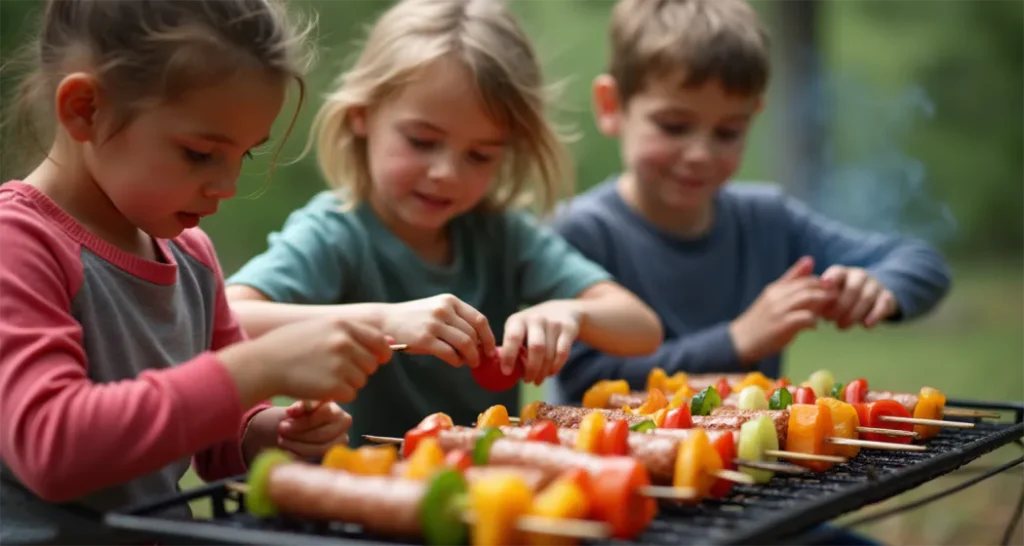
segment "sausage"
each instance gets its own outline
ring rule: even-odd
[[[725,406],[714,409],[710,416],[693,416],[692,419],[694,427],[712,430],[737,430],[746,422],[763,414],[768,415],[774,422],[780,445],[785,445],[788,428],[789,410],[743,410]]]
[[[521,424],[527,425],[536,421],[549,420],[556,424],[559,428],[578,428],[581,421],[588,413],[595,411],[603,413],[608,420],[626,420],[630,425],[651,419],[649,416],[631,414],[621,410],[607,409],[596,409],[567,406],[557,406],[544,403],[539,403],[537,409],[537,418]]]
[[[632,408],[636,408],[642,405],[647,400],[647,393],[643,391],[634,391],[627,394],[622,394],[618,393],[610,395],[607,407],[609,409],[618,409],[627,406]]]
[[[500,466],[524,466],[538,469],[544,472],[549,482],[568,470],[581,469],[586,471],[596,477],[607,465],[607,460],[616,457],[604,457],[583,452],[567,447],[544,442],[533,442],[510,440],[497,440],[491,446],[488,464]]]
[[[362,525],[367,531],[384,535],[419,538],[422,533],[420,518],[420,504],[426,492],[425,482],[387,476],[364,476],[304,463],[284,463],[275,467],[268,475],[267,493],[274,504],[283,512],[297,516],[319,520],[338,520]]]
[[[527,485],[534,493],[538,492],[547,485],[546,475],[541,471],[533,468],[525,467],[520,467],[498,466],[489,465],[487,466],[470,466],[462,473],[468,482],[472,482],[498,474],[513,474],[524,480]],[[408,462],[398,462],[392,466],[391,474],[393,477],[400,478]]]
[[[892,391],[869,391],[865,396],[865,402],[873,402],[881,400],[891,400],[895,401],[907,409],[910,414],[913,415],[918,401],[918,396],[913,394],[890,392]]]

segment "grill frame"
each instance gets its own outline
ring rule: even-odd
[[[639,536],[637,544],[782,544],[819,525],[870,504],[885,500],[952,471],[1002,446],[1024,438],[1024,404],[999,403],[949,399],[946,406],[1013,412],[1014,423],[985,423],[975,419],[976,429],[947,429],[926,444],[931,446],[947,439],[955,443],[941,452],[882,452],[862,450],[862,454],[850,462],[809,477],[777,477],[767,486],[735,485],[729,498],[706,500],[695,507],[663,506],[649,533]],[[254,545],[309,544],[385,546],[410,543],[363,535],[343,526],[286,519],[276,530],[254,529],[259,523],[246,513],[240,501],[236,510],[228,510],[227,501],[239,501],[241,496],[226,489],[229,482],[243,480],[242,476],[210,483],[190,491],[108,514],[104,519],[108,526],[186,544],[247,544]],[[209,498],[213,509],[212,520],[172,520],[155,515],[162,510],[204,498]],[[832,493],[806,497],[780,509],[769,507],[764,499],[748,500],[747,496],[781,497],[789,487],[801,493],[826,488]],[[738,520],[741,524],[731,529],[706,525],[709,517],[713,521]],[[869,473],[872,461],[884,466],[872,479],[862,476]],[[886,462],[895,465],[908,461],[910,466],[885,471]],[[744,503],[755,513],[753,519],[743,519]],[[623,541],[612,540],[600,542],[610,544],[631,544]],[[852,475],[849,479],[838,479],[845,471]],[[827,484],[820,487],[812,486],[813,481]],[[323,532],[339,533],[333,536],[318,534]],[[960,443],[965,437],[975,437],[970,441]]]

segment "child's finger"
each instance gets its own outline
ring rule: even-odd
[[[860,298],[845,318],[845,323],[847,327],[862,323],[876,303],[881,293],[880,287],[875,283],[865,287]]]
[[[569,358],[575,338],[569,331],[563,330],[558,337],[555,346],[555,350],[554,365],[550,375],[558,374]]]
[[[783,282],[796,279],[810,274],[813,272],[814,264],[813,258],[809,256],[804,256],[799,259],[786,271],[780,276],[779,280]]]
[[[461,318],[456,317],[455,321],[461,323],[457,326],[449,325],[440,325],[436,331],[437,337],[456,352],[459,360],[467,365],[471,368],[476,368],[480,363],[480,348],[475,338],[475,334],[471,335],[466,333],[465,329],[469,328]]]
[[[280,436],[288,440],[292,441],[316,444],[323,444],[332,442],[344,434],[346,431],[339,420],[334,420],[326,423],[323,423],[316,427],[300,431],[296,430],[281,431]]]
[[[842,287],[846,278],[849,268],[838,265],[832,265],[820,276],[823,281],[827,281],[832,285],[836,287]]]
[[[294,402],[285,408],[285,413],[287,417],[294,418],[298,418],[303,416],[310,412],[320,402],[312,400],[299,400]]]
[[[523,377],[526,382],[532,382],[542,373],[547,351],[547,346],[546,325],[538,320],[533,320],[527,327],[527,357],[526,368]]]
[[[864,326],[868,328],[872,328],[884,319],[891,311],[895,304],[893,295],[888,291],[884,291],[879,297],[870,311],[864,321]]]
[[[320,459],[333,445],[346,445],[350,442],[347,434],[343,434],[328,442],[316,443],[307,442],[288,439],[282,437],[278,439],[278,447],[292,452],[303,459]]]
[[[521,319],[517,317],[508,321],[505,326],[504,337],[500,352],[501,369],[503,374],[510,375],[515,368],[517,359],[526,337],[526,326]]]
[[[482,350],[484,354],[491,354],[497,346],[497,342],[491,329],[487,317],[482,313],[465,302],[459,301],[456,305],[455,309],[460,318],[462,318],[472,331],[475,340]]]

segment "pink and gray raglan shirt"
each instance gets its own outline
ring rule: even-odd
[[[245,338],[226,301],[220,267],[211,242],[200,229],[189,230],[173,240],[158,241],[161,262],[148,261],[119,249],[91,234],[39,190],[16,180],[0,186],[0,514],[0,543],[115,543],[125,538],[110,534],[97,517],[113,509],[175,493],[178,482],[192,462],[201,478],[212,480],[246,472],[240,440],[251,416],[268,405],[243,408],[234,382],[213,352]],[[187,511],[169,516],[191,517]]]

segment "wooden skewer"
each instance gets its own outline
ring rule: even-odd
[[[584,539],[604,539],[609,538],[611,530],[607,523],[575,519],[560,519],[525,515],[518,518],[517,528],[526,532],[572,537]],[[225,487],[230,491],[246,494],[250,488],[245,483],[229,482]],[[472,512],[464,512],[462,518],[465,523],[473,526],[475,519]]]
[[[786,463],[776,463],[761,461],[752,461],[741,459],[733,459],[733,463],[740,467],[763,470],[780,473],[801,474],[810,472],[809,468]]]
[[[945,416],[960,417],[990,418],[997,419],[1001,417],[998,413],[969,409],[951,408],[946,408],[942,411]]]
[[[720,479],[737,483],[752,485],[756,483],[753,477],[742,472],[722,469],[712,472],[711,475],[719,479]]]
[[[891,436],[904,437],[918,438],[919,435],[913,431],[908,431],[870,427],[856,427],[855,431],[862,433],[873,433]]]
[[[764,453],[767,456],[796,460],[801,460],[825,462],[837,463],[838,464],[845,463],[847,459],[839,456],[811,454],[778,450],[765,450]]]
[[[930,419],[898,417],[894,416],[882,416],[877,419],[882,421],[914,424],[932,426],[960,428],[974,428],[975,424],[971,423]]]
[[[363,435],[364,439],[371,442],[381,444],[393,444],[397,445],[403,442],[403,438],[388,437],[368,435]]]
[[[825,440],[831,444],[838,445],[855,446],[873,449],[905,451],[925,451],[928,449],[924,446],[909,444],[902,444],[855,439],[830,437]]]

